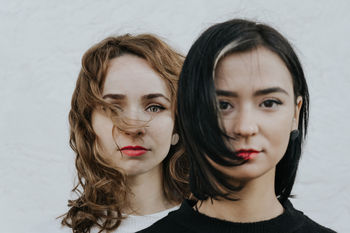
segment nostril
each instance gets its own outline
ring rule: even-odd
[[[127,129],[120,131],[122,132],[126,135],[131,136],[139,136],[143,135],[145,130],[143,129],[145,128],[133,128],[131,129]]]

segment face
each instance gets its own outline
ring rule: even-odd
[[[159,174],[162,161],[169,152],[174,125],[173,114],[171,108],[171,104],[170,93],[165,82],[148,64],[145,60],[133,55],[124,55],[111,60],[104,85],[102,94],[104,99],[115,106],[118,111],[123,123],[113,128],[113,122],[102,109],[97,109],[93,111],[92,118],[92,126],[98,138],[99,144],[107,161],[117,168],[121,169],[129,176],[134,176],[147,173]]]
[[[242,180],[248,180],[257,178],[269,172],[274,172],[276,166],[283,156],[287,148],[291,131],[297,128],[300,108],[302,104],[302,98],[298,96],[296,104],[293,89],[292,77],[284,63],[276,54],[265,48],[260,47],[256,49],[248,52],[231,54],[225,57],[219,62],[215,72],[215,84],[223,127],[228,135],[235,138],[226,142],[236,151],[237,155],[247,160],[245,164],[235,167],[221,167],[225,172],[235,178]]]

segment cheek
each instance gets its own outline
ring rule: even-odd
[[[92,116],[92,126],[95,133],[97,135],[98,141],[103,150],[107,151],[108,153],[112,148],[112,144],[113,146],[114,142],[112,135],[112,132],[113,124],[110,118],[109,118],[98,112],[94,112]]]
[[[268,148],[273,151],[274,156],[281,158],[284,154],[287,148],[289,140],[291,129],[292,122],[291,118],[286,116],[287,117],[276,118],[272,121],[269,121],[268,126],[270,127],[265,128],[266,136],[268,139]]]
[[[151,137],[158,143],[163,143],[170,144],[170,142],[173,132],[174,126],[174,122],[171,116],[163,116],[152,120],[148,131]]]

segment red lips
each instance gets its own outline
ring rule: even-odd
[[[254,158],[261,152],[254,149],[239,149],[241,150],[237,150],[236,153],[237,156],[243,158],[245,160],[249,160]]]
[[[149,151],[149,150],[141,146],[126,146],[122,148],[119,150],[123,152],[122,153],[126,155],[131,157],[135,157],[140,156],[144,154],[148,151]]]

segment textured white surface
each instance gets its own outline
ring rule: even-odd
[[[1,232],[8,233],[27,232],[31,228],[64,213],[75,176],[73,160],[74,156],[68,145],[68,127],[67,116],[70,106],[70,100],[80,66],[81,56],[90,46],[107,36],[112,34],[150,32],[160,35],[181,52],[186,53],[192,43],[203,30],[214,23],[235,17],[246,17],[260,20],[270,24],[278,29],[290,39],[295,46],[305,69],[311,93],[311,111],[309,137],[303,156],[294,192],[298,197],[292,202],[313,219],[340,232],[350,232],[350,154],[346,146],[350,139],[350,93],[350,45],[350,2],[346,0],[330,1],[285,1],[275,0],[265,1],[253,0],[249,1],[227,0],[216,1],[190,0],[166,1],[158,0],[136,1],[118,0],[102,1],[4,0],[0,0],[0,96],[1,100],[0,115],[0,220]]]

